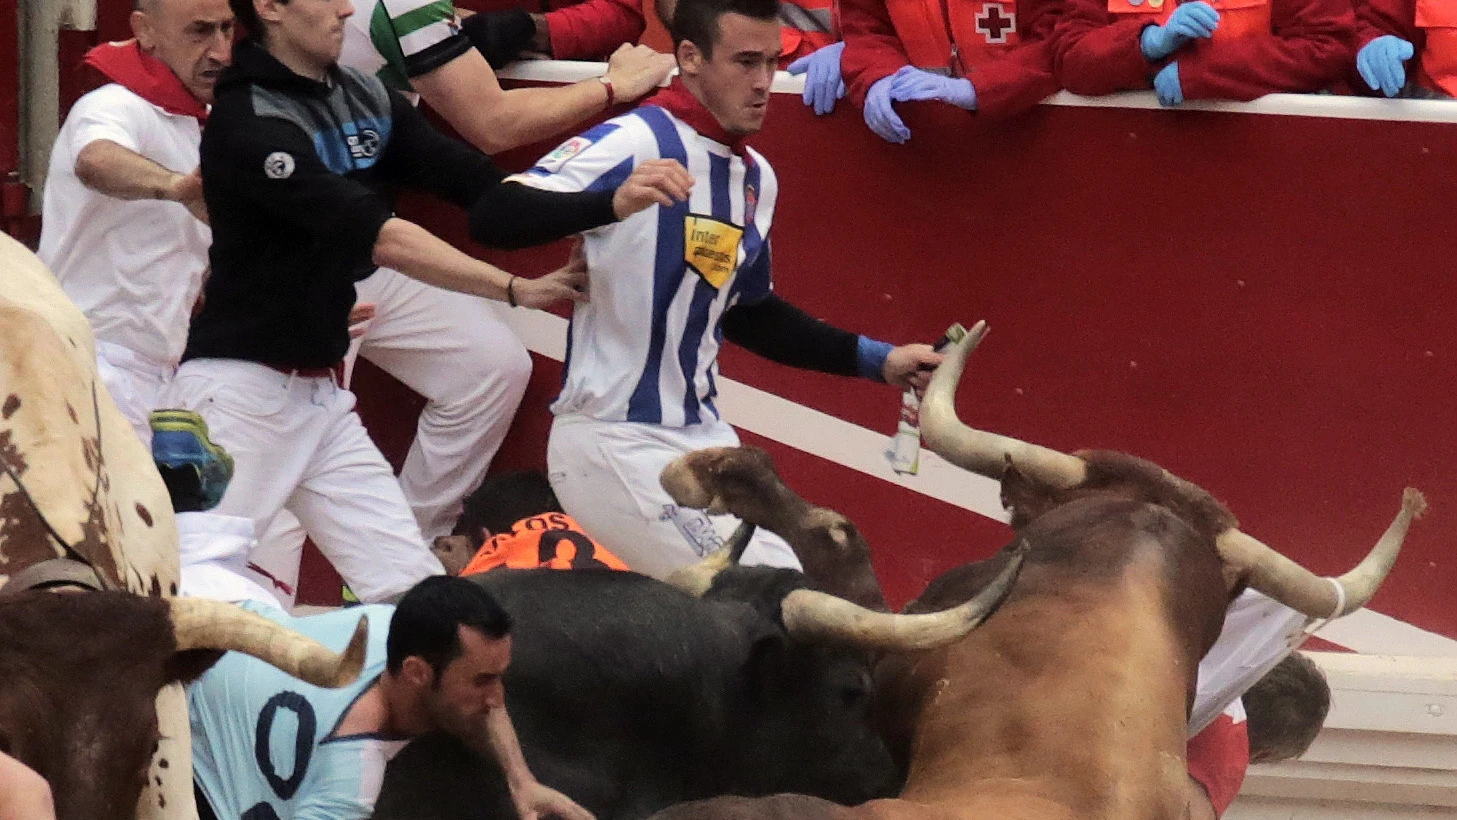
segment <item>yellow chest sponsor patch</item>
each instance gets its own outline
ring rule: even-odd
[[[729,223],[700,215],[688,215],[685,220],[685,262],[715,288],[720,288],[732,274],[737,264],[738,254],[743,235],[743,229]]]

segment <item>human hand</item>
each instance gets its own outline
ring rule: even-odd
[[[170,184],[169,198],[185,206],[197,219],[205,224],[209,224],[209,218],[203,196],[201,172],[200,167],[189,174],[174,174]]]
[[[376,305],[372,303],[355,303],[348,316],[348,331],[351,339],[362,337],[367,331],[370,321],[376,316]]]
[[[1156,74],[1154,80],[1154,87],[1161,105],[1168,107],[1179,106],[1184,100],[1179,75],[1177,61],[1167,65]]]
[[[909,140],[911,133],[894,109],[894,102],[914,100],[938,99],[966,108],[975,108],[975,91],[969,81],[949,78],[906,65],[891,76],[883,78],[872,85],[868,92],[864,109],[865,122],[873,132],[892,143],[902,144]]]
[[[542,309],[564,300],[583,302],[590,300],[587,292],[588,278],[588,268],[583,244],[579,238],[574,245],[568,261],[563,267],[535,279],[528,279],[518,276],[513,278],[508,288],[518,306]]]
[[[1207,3],[1199,0],[1178,6],[1165,24],[1146,27],[1140,37],[1140,47],[1145,58],[1151,62],[1164,59],[1193,39],[1210,38],[1219,25],[1220,13]]]
[[[461,30],[494,69],[499,69],[521,57],[522,52],[532,45],[536,37],[536,26],[530,14],[523,9],[513,8],[505,10],[469,14],[461,18]]]
[[[824,115],[832,112],[837,101],[845,96],[847,89],[842,77],[840,60],[845,47],[845,42],[837,42],[823,47],[808,55],[797,59],[787,67],[786,71],[792,75],[806,74],[803,101],[806,106],[812,106],[816,115]]]
[[[672,158],[643,161],[618,188],[613,196],[613,209],[619,220],[624,219],[655,204],[665,207],[671,207],[677,202],[686,201],[694,184],[693,178],[682,164]]]
[[[933,372],[943,359],[943,355],[937,352],[928,344],[917,343],[904,345],[894,348],[887,357],[882,369],[882,377],[888,383],[904,389],[909,388],[914,389],[918,396],[926,388]]]
[[[1414,57],[1414,47],[1411,42],[1393,35],[1384,35],[1374,39],[1359,50],[1356,59],[1357,68],[1361,76],[1372,90],[1379,90],[1387,97],[1394,97],[1406,84],[1406,73],[1404,62]]]
[[[894,77],[890,96],[897,101],[939,100],[969,110],[976,110],[976,93],[971,81],[963,78],[955,78],[924,70],[899,71]]]
[[[595,820],[594,815],[563,794],[536,781],[532,781],[512,792],[512,799],[521,820],[542,820],[546,818],[558,818],[562,820]]]
[[[673,55],[660,53],[647,46],[623,44],[609,57],[606,77],[611,82],[614,98],[620,103],[635,101],[662,84],[677,64]]]

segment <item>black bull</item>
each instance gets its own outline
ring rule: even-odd
[[[542,782],[565,792],[604,820],[645,817],[672,804],[720,794],[764,795],[793,790],[851,804],[894,793],[902,776],[871,722],[870,653],[807,623],[802,606],[807,598],[823,598],[800,572],[733,566],[721,572],[700,598],[636,573],[595,570],[497,570],[474,577],[513,614],[513,658],[506,676],[507,703],[529,766]],[[391,763],[373,816],[403,820],[510,817],[513,811],[501,772],[450,737],[434,736],[415,741]],[[901,618],[887,634],[897,641],[925,626],[921,645],[958,637],[981,621],[1009,586],[1017,567],[1012,567],[981,597],[960,609],[955,618],[933,617],[951,629],[861,609],[859,622]],[[885,646],[883,638],[858,634],[859,645]],[[795,628],[815,635],[809,642],[791,636]]]

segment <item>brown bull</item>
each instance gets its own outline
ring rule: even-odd
[[[927,447],[965,469],[1000,479],[1019,542],[1031,545],[1020,578],[994,618],[955,644],[921,653],[889,656],[877,667],[877,695],[885,706],[887,734],[909,757],[908,779],[899,798],[846,808],[795,794],[762,799],[726,798],[674,807],[659,818],[899,818],[908,820],[1178,820],[1189,816],[1185,737],[1200,659],[1218,637],[1226,607],[1239,590],[1250,586],[1313,618],[1337,617],[1365,605],[1389,571],[1412,519],[1425,508],[1420,494],[1408,489],[1401,512],[1365,560],[1340,579],[1319,578],[1239,531],[1234,516],[1206,492],[1144,460],[1113,452],[1085,452],[1071,456],[964,426],[956,417],[952,400],[967,358],[986,331],[980,324],[937,371],[921,411]],[[928,612],[959,604],[980,589],[1005,561],[1006,551],[996,559],[952,571],[936,580],[910,609]]]
[[[201,671],[221,648],[253,653],[317,682],[341,681],[358,670],[362,643],[342,662],[314,641],[304,643],[241,611],[204,602],[162,600],[175,592],[178,575],[177,534],[168,494],[147,453],[97,377],[94,341],[86,320],[35,256],[11,238],[0,233],[0,747],[49,779],[60,818],[166,820],[195,819],[191,776],[190,738],[184,693],[174,682]],[[58,584],[108,591],[62,596],[19,591]]]
[[[115,590],[58,595],[47,591],[27,591],[0,596],[0,747],[50,782],[58,820],[128,820],[135,816],[152,757],[160,739],[155,701],[161,687],[197,677],[227,650],[247,652],[317,686],[339,686],[355,680],[363,664],[367,626],[364,618],[341,656],[271,621],[228,604],[189,598],[155,599]],[[164,755],[157,765],[168,771],[175,764]]]

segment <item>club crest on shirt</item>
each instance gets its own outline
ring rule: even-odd
[[[577,136],[568,140],[538,161],[535,167],[554,173],[558,171],[572,158],[593,144],[593,141],[585,136]]]
[[[685,262],[713,287],[720,288],[729,278],[737,265],[738,253],[744,232],[742,228],[709,216],[691,214],[685,218]]]
[[[757,204],[757,192],[754,185],[750,184],[745,186],[744,198],[745,206],[745,214],[744,219],[745,225],[749,225],[753,223],[755,216]]]
[[[264,166],[265,175],[270,179],[279,180],[289,178],[295,169],[295,160],[289,153],[282,151],[276,151],[269,154],[265,159]]]

